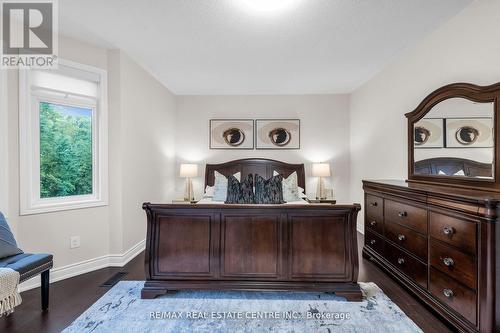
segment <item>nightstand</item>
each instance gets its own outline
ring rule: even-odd
[[[336,200],[334,199],[308,199],[308,202],[310,203],[319,204],[317,203],[326,204],[336,204]]]
[[[180,199],[174,199],[173,201],[172,199],[172,204],[195,204],[199,201],[198,200],[184,201],[186,200]]]

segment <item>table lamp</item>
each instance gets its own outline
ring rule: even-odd
[[[318,177],[318,182],[316,194],[316,199],[326,199],[325,191],[324,186],[324,182],[323,177],[329,177],[331,176],[330,169],[330,165],[327,163],[313,163],[312,168],[312,174],[314,177]]]
[[[197,177],[198,173],[198,165],[196,164],[181,164],[180,167],[180,177],[186,178],[186,187],[184,197],[184,201],[190,201],[194,200],[193,188],[192,183],[192,179],[193,177]]]

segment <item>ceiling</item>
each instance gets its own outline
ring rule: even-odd
[[[105,47],[122,49],[175,94],[280,94],[347,93],[355,89],[372,77],[406,48],[414,44],[460,11],[472,1],[466,0],[292,0],[290,7],[268,11],[260,11],[248,5],[248,0],[65,0],[59,2],[61,34]]]

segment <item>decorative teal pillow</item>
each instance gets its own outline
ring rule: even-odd
[[[12,233],[3,214],[0,211],[0,259],[3,258],[23,253],[23,251],[19,249]]]

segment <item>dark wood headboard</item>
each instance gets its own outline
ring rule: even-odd
[[[226,176],[239,172],[241,172],[242,179],[249,174],[258,174],[267,179],[272,177],[274,169],[286,178],[296,170],[298,177],[298,186],[299,186],[305,189],[305,175],[304,164],[291,164],[279,161],[269,159],[257,158],[250,158],[248,159],[243,159],[231,161],[219,164],[207,164],[205,172],[205,186],[213,186],[215,178],[214,175],[214,170]]]
[[[415,162],[414,171],[417,174],[434,175],[438,175],[440,170],[450,177],[460,171],[464,172],[465,176],[472,177],[482,176],[483,177],[492,177],[492,164],[488,163],[482,163],[468,159],[448,157],[440,157],[436,158],[431,158]]]

